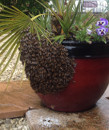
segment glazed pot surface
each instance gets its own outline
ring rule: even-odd
[[[106,89],[108,85],[109,79],[109,58],[88,58],[86,59],[75,59],[76,64],[74,77],[72,79],[68,85],[67,88],[60,92],[54,94],[50,94],[44,95],[40,93],[38,93],[39,96],[44,104],[48,107],[52,109],[57,111],[70,112],[78,112],[86,110],[90,108],[95,105]]]

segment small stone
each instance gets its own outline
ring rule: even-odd
[[[22,126],[18,126],[18,129],[21,130],[22,128]]]
[[[4,120],[0,120],[0,127],[3,123],[4,125]]]
[[[18,121],[20,122],[24,121],[24,118],[22,118]]]
[[[2,130],[7,130],[6,125],[2,125]]]
[[[13,130],[18,130],[18,128],[13,128]]]
[[[12,122],[8,119],[6,119],[5,123],[8,124],[10,124]]]
[[[0,124],[1,122],[0,126],[0,130],[29,130],[27,123],[25,118],[16,118],[12,119],[0,120]]]
[[[28,127],[24,126],[22,130],[28,130]]]

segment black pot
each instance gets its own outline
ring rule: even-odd
[[[68,51],[70,57],[73,57],[78,59],[79,58],[98,58],[109,57],[109,42],[106,44],[101,42],[100,44],[100,42],[98,43],[86,44],[88,43],[82,43],[75,41],[68,40],[64,40],[62,43]]]

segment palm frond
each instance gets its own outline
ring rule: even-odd
[[[76,17],[80,8],[81,4],[81,0],[79,0],[79,2],[77,6],[74,10],[74,13],[73,18],[70,24],[70,28],[72,25],[73,24],[74,24]],[[76,6],[75,3],[74,6]]]
[[[5,71],[8,66],[10,62],[14,56],[16,52],[19,47],[19,43],[20,44],[19,42],[15,47],[8,61],[1,71],[0,74],[0,75]],[[0,66],[2,65],[1,63]],[[8,57],[4,57],[6,58]],[[5,60],[7,59],[3,59]],[[3,62],[2,61],[2,63],[3,63]]]
[[[64,3],[63,0],[59,1],[60,0],[52,0],[54,7],[55,5],[56,12],[58,12],[61,16],[62,14],[62,10],[61,5]]]
[[[18,55],[15,63],[10,77],[9,76],[8,83],[9,83],[12,78],[15,71],[20,58],[20,51]]]
[[[20,45],[20,40],[24,34],[24,32],[23,31],[29,27],[30,27],[31,32],[34,32],[31,30],[34,30],[39,38],[40,40],[40,36],[42,36],[46,37],[49,41],[50,42],[49,38],[47,37],[49,34],[49,32],[43,28],[40,24],[41,23],[37,23],[36,19],[44,15],[45,14],[41,14],[31,18],[15,7],[13,5],[12,8],[7,7],[1,4],[0,5],[2,8],[2,9],[0,13],[0,36],[2,36],[2,39],[0,41],[0,57],[2,57],[5,52],[7,52],[6,53],[2,60],[0,64],[0,67],[2,67],[0,74],[1,75],[6,69],[9,64],[16,53]],[[11,78],[13,74],[16,67],[16,65],[18,61],[17,60],[13,71],[11,76]],[[5,65],[3,67],[3,65],[5,61],[7,61]],[[8,59],[8,60],[5,59],[9,58]]]
[[[13,43],[14,41],[17,42],[15,39],[15,37],[16,39],[19,34],[14,34],[16,35],[13,35],[5,42],[4,43],[0,48],[2,48],[1,53],[0,51],[0,56],[2,56],[5,51],[6,53],[6,51],[10,46],[11,44],[12,46],[12,42],[14,46],[16,43]],[[3,49],[3,47],[4,47],[4,48]]]
[[[59,43],[63,43],[61,42],[65,39],[65,35],[58,35],[60,36],[56,36],[53,38],[54,42],[58,41]]]
[[[51,15],[54,15],[58,20],[62,22],[61,18],[57,15],[57,14],[50,6],[50,5],[43,0],[41,0],[41,3],[39,0],[35,0],[39,3],[45,8],[53,14]]]

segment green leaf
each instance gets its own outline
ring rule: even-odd
[[[8,84],[12,78],[17,66],[18,62],[20,59],[20,51],[18,55],[15,63],[10,77],[8,80]]]
[[[9,47],[9,48],[6,54],[2,60],[0,64],[0,68],[1,67],[10,54],[16,45],[16,42],[18,45],[17,41],[18,43],[19,39],[20,36],[16,38]]]
[[[8,61],[1,71],[0,74],[0,75],[5,71],[8,66],[10,62],[14,56],[16,52],[19,47],[20,43],[18,43],[15,47]],[[1,63],[0,65],[1,67]]]
[[[51,12],[58,20],[62,22],[61,18],[57,15],[59,14],[56,14],[54,10],[48,5],[50,4],[47,4],[44,0],[40,0],[43,2],[41,2],[37,0],[35,0],[39,3],[45,8],[49,11],[51,11]],[[44,3],[44,4],[43,5],[43,3]]]
[[[96,18],[93,14],[89,19],[85,25],[87,27],[91,24],[96,21]]]
[[[0,47],[0,49],[3,48],[3,49],[1,50],[1,52],[0,52],[0,57],[3,53],[6,52],[6,50],[10,47],[10,45],[12,45],[13,41],[16,41],[15,39],[16,39],[17,36],[19,36],[19,34],[15,34],[14,36],[13,35],[6,42],[3,43],[2,47]],[[14,43],[15,44],[15,43]],[[4,47],[5,46],[5,47]],[[3,47],[4,47],[4,48]]]
[[[72,20],[70,24],[70,28],[72,25],[73,24],[74,24],[76,17],[78,13],[79,7],[80,9],[81,1],[82,0],[79,0],[79,2],[77,6],[74,10],[75,10],[74,13]]]
[[[58,35],[60,36],[56,36],[52,39],[56,42],[63,43],[61,42],[65,39],[65,35]]]
[[[62,0],[61,1],[57,0],[52,0],[53,4],[55,7],[56,10],[57,8],[57,12],[61,15],[62,15],[62,10],[61,5],[65,4],[64,3],[64,1]]]

